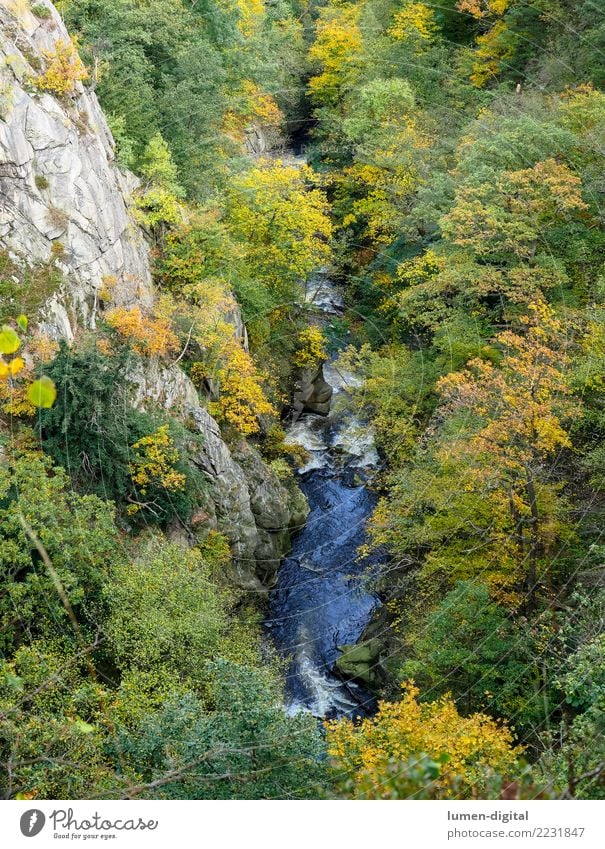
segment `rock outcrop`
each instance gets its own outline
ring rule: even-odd
[[[129,208],[138,181],[115,165],[113,139],[95,94],[77,81],[73,93],[59,98],[37,89],[35,81],[58,42],[67,42],[70,37],[50,0],[37,0],[50,14],[39,18],[21,0],[2,0],[0,7],[0,245],[17,263],[51,262],[63,272],[64,284],[44,302],[37,319],[42,330],[56,338],[62,337],[71,342],[80,328],[94,330],[99,311],[99,291],[109,290],[112,305],[150,309],[154,302],[148,245]],[[223,439],[218,424],[205,409],[192,382],[177,365],[167,366],[154,359],[140,360],[130,376],[134,384],[133,404],[140,408],[161,407],[198,430],[203,444],[194,460],[208,480],[208,499],[197,511],[192,532],[203,535],[209,527],[221,529],[231,542],[234,556],[234,578],[242,587],[261,592],[273,584],[281,557],[290,549],[290,531],[303,523],[308,511],[305,498],[295,484],[284,485],[254,448],[242,442],[235,458]],[[246,329],[236,302],[223,319],[233,325],[235,336],[247,347]]]
[[[292,405],[294,412],[293,421],[296,421],[303,411],[323,415],[328,415],[330,411],[333,388],[325,379],[323,371],[323,363],[318,366],[303,369],[298,377],[294,388]]]
[[[50,334],[72,339],[78,326],[94,327],[98,305],[98,293],[106,280],[111,279],[111,296],[114,304],[149,306],[153,300],[148,249],[143,235],[127,208],[137,181],[114,166],[114,142],[95,95],[77,81],[72,95],[59,99],[35,88],[34,82],[57,43],[70,40],[61,19],[51,3],[44,3],[51,16],[41,19],[16,0],[0,5],[0,242],[17,256],[44,263],[53,257],[68,281],[62,291],[55,293],[45,309],[44,324]]]
[[[200,516],[196,522],[195,533],[202,536],[211,528],[221,530],[232,545],[235,583],[247,589],[260,593],[273,586],[281,559],[291,548],[291,533],[304,524],[309,511],[306,499],[293,480],[283,484],[276,473],[264,462],[256,449],[243,440],[231,451],[223,439],[217,422],[200,403],[195,388],[189,379],[177,366],[163,367],[154,361],[143,364],[130,375],[135,385],[134,403],[139,408],[163,407],[195,429],[202,436],[202,447],[192,459],[209,482],[209,498],[201,507]]]

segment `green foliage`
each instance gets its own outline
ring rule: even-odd
[[[544,713],[556,701],[550,698],[552,685],[542,677],[539,642],[522,622],[516,623],[505,608],[493,601],[486,586],[469,582],[460,582],[428,616],[420,629],[410,639],[413,660],[406,661],[401,668],[402,678],[415,677],[424,692],[434,696],[450,692],[465,715],[475,711],[483,711],[504,718],[511,717],[516,728],[528,731],[546,721]]]
[[[177,170],[168,147],[161,134],[157,133],[150,139],[143,152],[140,163],[140,170],[145,182],[144,190],[137,200],[138,215],[140,222],[157,236],[166,227],[177,224],[181,217],[179,198],[183,197],[184,191],[177,181]]]
[[[111,612],[105,630],[112,647],[112,654],[119,669],[158,674],[164,669],[168,675],[177,675],[187,688],[203,692],[208,683],[207,662],[226,650],[228,639],[228,613],[231,595],[212,581],[212,566],[199,550],[184,551],[179,545],[164,545],[153,539],[138,554],[134,561],[115,564],[106,592],[106,604]]]
[[[41,263],[33,265],[18,265],[9,255],[7,251],[0,250],[0,321],[5,322],[22,313],[34,318],[38,310],[49,297],[59,288],[63,281],[63,274],[51,263]]]
[[[105,697],[104,689],[90,679],[85,657],[59,641],[51,642],[46,638],[19,647],[11,659],[4,659],[0,664],[0,755],[5,763],[9,758],[15,767],[3,778],[3,793],[9,798],[21,797],[45,799],[98,797],[106,795],[109,787],[119,785],[119,781],[103,750],[105,728],[99,721]]]
[[[107,115],[107,120],[115,142],[116,150],[116,161],[121,168],[128,169],[132,169],[135,164],[135,146],[133,140],[127,135],[126,120],[124,116]]]
[[[600,795],[602,748],[595,742],[588,758],[580,752],[582,732],[592,741],[599,737],[598,686],[590,687],[592,665],[598,680],[598,637],[580,638],[565,618],[574,616],[570,594],[588,557],[587,581],[598,583],[596,540],[602,523],[601,493],[605,479],[602,364],[604,355],[601,202],[602,173],[597,165],[605,127],[602,62],[598,54],[605,30],[588,16],[588,4],[577,4],[583,44],[574,46],[564,27],[568,8],[560,3],[477,0],[447,0],[441,5],[383,0],[344,4],[334,1],[321,7],[309,56],[313,73],[309,86],[315,118],[313,161],[321,170],[333,205],[338,261],[353,330],[365,344],[347,351],[340,362],[364,380],[351,399],[357,412],[372,424],[389,471],[377,480],[384,491],[371,523],[372,545],[391,554],[391,565],[377,578],[392,617],[388,642],[391,676],[385,691],[391,696],[401,676],[413,674],[429,698],[451,691],[461,712],[481,710],[509,720],[522,740],[544,753],[539,773],[562,794]],[[341,786],[342,795],[369,798],[428,793],[429,776],[441,767],[422,750],[409,759],[366,760]],[[566,677],[566,662],[579,664],[576,685]],[[578,642],[587,642],[586,662],[574,654]],[[484,793],[499,793],[496,780]]]
[[[288,718],[279,703],[278,684],[270,673],[249,669],[224,661],[218,661],[208,668],[213,681],[213,711],[204,711],[201,702],[191,695],[170,699],[157,711],[149,715],[131,732],[123,732],[117,741],[116,752],[120,751],[129,768],[146,782],[161,778],[169,772],[177,775],[174,781],[162,783],[161,788],[140,791],[140,798],[193,799],[228,799],[307,798],[316,793],[323,771],[321,762],[322,744],[315,720],[311,716],[302,714]]]
[[[77,484],[101,496],[119,501],[126,496],[129,486],[129,447],[133,440],[134,413],[128,401],[128,387],[124,381],[125,353],[119,352],[109,357],[102,354],[94,344],[90,343],[79,349],[71,349],[63,342],[58,354],[48,368],[48,373],[54,380],[58,393],[58,400],[54,408],[42,413],[37,424],[44,449],[55,461],[66,469]]]
[[[31,388],[44,455],[19,450],[28,440],[14,423],[35,410],[13,379],[30,364],[21,354],[22,313],[31,317],[63,281],[53,262],[24,269],[0,252],[0,335],[3,413],[11,413],[11,438],[3,436],[0,463],[0,613],[5,659],[0,666],[0,761],[11,764],[7,797],[302,798],[320,794],[352,798],[545,796],[602,797],[604,774],[602,597],[602,554],[605,316],[602,149],[605,136],[605,28],[588,0],[574,4],[574,28],[564,0],[444,0],[438,6],[412,0],[331,0],[310,6],[293,1],[63,0],[59,8],[82,45],[83,66],[72,43],[57,42],[32,84],[61,98],[88,75],[111,119],[118,165],[139,173],[134,212],[153,240],[156,280],[163,291],[152,315],[130,306],[105,314],[113,336],[62,347],[47,371],[57,388],[56,402],[40,381]],[[134,411],[128,381],[129,355],[176,356],[229,432],[260,437],[279,477],[292,488],[283,431],[268,425],[294,366],[307,367],[346,342],[354,342],[339,361],[363,380],[347,401],[373,430],[387,468],[373,479],[381,498],[372,519],[370,543],[390,560],[377,579],[389,615],[387,695],[397,697],[401,678],[412,674],[420,684],[361,723],[330,722],[326,740],[337,771],[325,771],[322,738],[310,716],[287,717],[280,704],[280,667],[260,645],[258,607],[224,583],[229,555],[225,539],[214,531],[192,551],[137,532],[148,522],[175,530],[206,498],[194,466],[198,438],[167,417]],[[301,282],[328,262],[342,284],[348,312],[323,337],[304,317]],[[254,139],[276,144],[286,128],[310,127],[312,167],[249,156]],[[234,327],[240,304],[253,352],[245,350]],[[526,747],[533,766],[522,764],[512,734]],[[33,4],[34,15],[48,19],[48,5]],[[130,355],[116,341],[129,339]]]
[[[32,13],[37,17],[42,20],[46,20],[50,18],[52,14],[49,7],[41,3],[37,3],[31,6]]]
[[[183,485],[176,488],[164,485],[160,477],[147,489],[136,482],[133,461],[136,457],[135,443],[157,431],[158,423],[152,416],[135,411],[130,402],[130,388],[124,376],[128,353],[119,349],[109,356],[102,354],[92,341],[72,350],[63,342],[57,356],[45,371],[56,385],[57,403],[50,409],[41,411],[36,423],[44,450],[66,469],[79,488],[113,500],[123,509],[136,508],[127,511],[138,521],[165,524],[175,516],[184,521],[190,516],[197,498],[203,489],[201,478],[192,465],[186,462],[189,449],[195,450],[195,437],[173,423],[171,439],[179,457],[172,464],[175,472],[183,477]]]
[[[312,271],[328,262],[331,256],[328,241],[333,230],[329,217],[327,201],[323,192],[313,184],[313,174],[308,167],[300,168],[266,161],[234,180],[230,189],[227,211],[227,221],[234,238],[247,246],[247,257],[253,276],[262,282],[271,294],[275,305],[287,303],[299,295],[299,285]]]
[[[261,7],[260,18],[249,28],[243,24],[238,4],[210,0],[192,5],[181,0],[148,0],[143,5],[135,0],[68,0],[63,7],[68,28],[80,36],[83,54],[95,75],[96,90],[106,113],[123,117],[117,139],[126,138],[137,165],[149,141],[162,131],[178,169],[180,181],[194,197],[208,197],[215,185],[225,183],[224,163],[232,156],[241,156],[241,150],[229,136],[227,125],[235,94],[249,81],[265,90],[278,92],[279,105],[290,112],[297,107],[296,65],[302,57],[302,28],[288,1]]]
[[[81,496],[74,492],[66,473],[36,452],[8,459],[9,463],[0,465],[0,502],[2,506],[0,525],[0,560],[4,592],[0,613],[2,619],[3,651],[8,654],[24,637],[55,639],[73,628],[67,603],[75,613],[82,626],[93,629],[103,605],[101,590],[106,569],[121,556],[115,527],[113,506],[92,495]],[[51,572],[41,557],[40,545],[52,562]]]

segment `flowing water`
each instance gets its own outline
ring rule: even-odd
[[[300,472],[300,485],[308,499],[311,510],[305,527],[294,540],[293,549],[280,568],[277,584],[270,596],[268,617],[265,624],[281,654],[291,658],[286,681],[286,705],[290,712],[305,709],[320,717],[364,715],[372,709],[373,697],[355,683],[342,681],[332,669],[341,651],[339,646],[357,643],[380,601],[365,585],[367,574],[377,565],[370,560],[360,561],[356,551],[365,539],[365,524],[375,505],[376,497],[363,483],[379,463],[371,429],[341,402],[358,382],[354,375],[340,370],[332,359],[324,367],[324,377],[334,390],[330,415],[326,417],[305,414],[288,428],[287,442],[304,446],[310,458]],[[307,290],[307,300],[320,309],[327,321],[341,311],[342,303],[338,292],[324,274],[318,274]]]

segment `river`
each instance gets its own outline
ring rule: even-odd
[[[294,539],[292,552],[281,565],[276,586],[270,594],[268,615],[265,623],[280,654],[290,659],[286,677],[285,697],[288,712],[307,710],[321,718],[367,715],[373,708],[374,698],[356,683],[344,681],[334,672],[334,664],[341,652],[340,646],[353,644],[358,641],[380,602],[367,586],[367,576],[377,565],[376,560],[358,558],[357,549],[366,540],[365,525],[376,504],[376,497],[365,484],[379,464],[371,430],[354,412],[354,405],[343,403],[359,381],[353,374],[342,370],[333,358],[324,365],[324,378],[334,388],[329,416],[305,414],[288,428],[287,442],[304,446],[310,459],[299,471],[301,487],[308,499],[311,510],[304,529]],[[324,273],[319,273],[307,286],[307,297],[322,314],[324,324],[341,312],[342,302],[339,293]]]

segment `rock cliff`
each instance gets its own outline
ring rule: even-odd
[[[72,339],[79,325],[94,327],[98,305],[98,293],[107,277],[116,280],[111,290],[114,303],[127,306],[136,302],[148,306],[152,301],[152,290],[148,249],[143,236],[129,212],[128,201],[137,181],[114,166],[114,142],[95,95],[77,81],[73,95],[59,99],[46,92],[37,91],[33,82],[58,42],[70,40],[60,17],[50,3],[42,3],[51,15],[41,19],[33,14],[26,3],[10,0],[0,7],[0,232],[3,245],[29,261],[47,261],[54,256],[67,280],[65,288],[55,294],[45,307],[44,322],[51,334]]]
[[[151,308],[154,300],[148,243],[128,208],[138,181],[115,165],[113,139],[95,94],[78,81],[69,96],[58,97],[38,89],[34,80],[46,67],[49,54],[69,38],[59,14],[48,0],[38,0],[37,11],[43,6],[49,13],[35,16],[26,0],[2,0],[0,7],[0,248],[8,252],[12,261],[26,264],[52,262],[62,273],[63,283],[45,299],[36,318],[43,332],[72,341],[82,327],[93,331],[100,315],[99,292],[110,277],[111,305]],[[207,526],[221,528],[233,544],[236,581],[246,588],[261,591],[273,583],[280,559],[290,546],[290,529],[304,522],[307,506],[298,488],[284,486],[254,448],[244,443],[237,450],[237,460],[222,438],[218,424],[204,408],[192,383],[177,366],[169,367],[154,359],[141,361],[132,376],[137,389],[133,402],[140,407],[159,406],[194,425],[204,438],[204,447],[195,461],[209,480],[210,501],[198,512],[207,518],[199,523],[202,534]],[[237,309],[228,317],[243,345],[247,344],[246,330]]]

